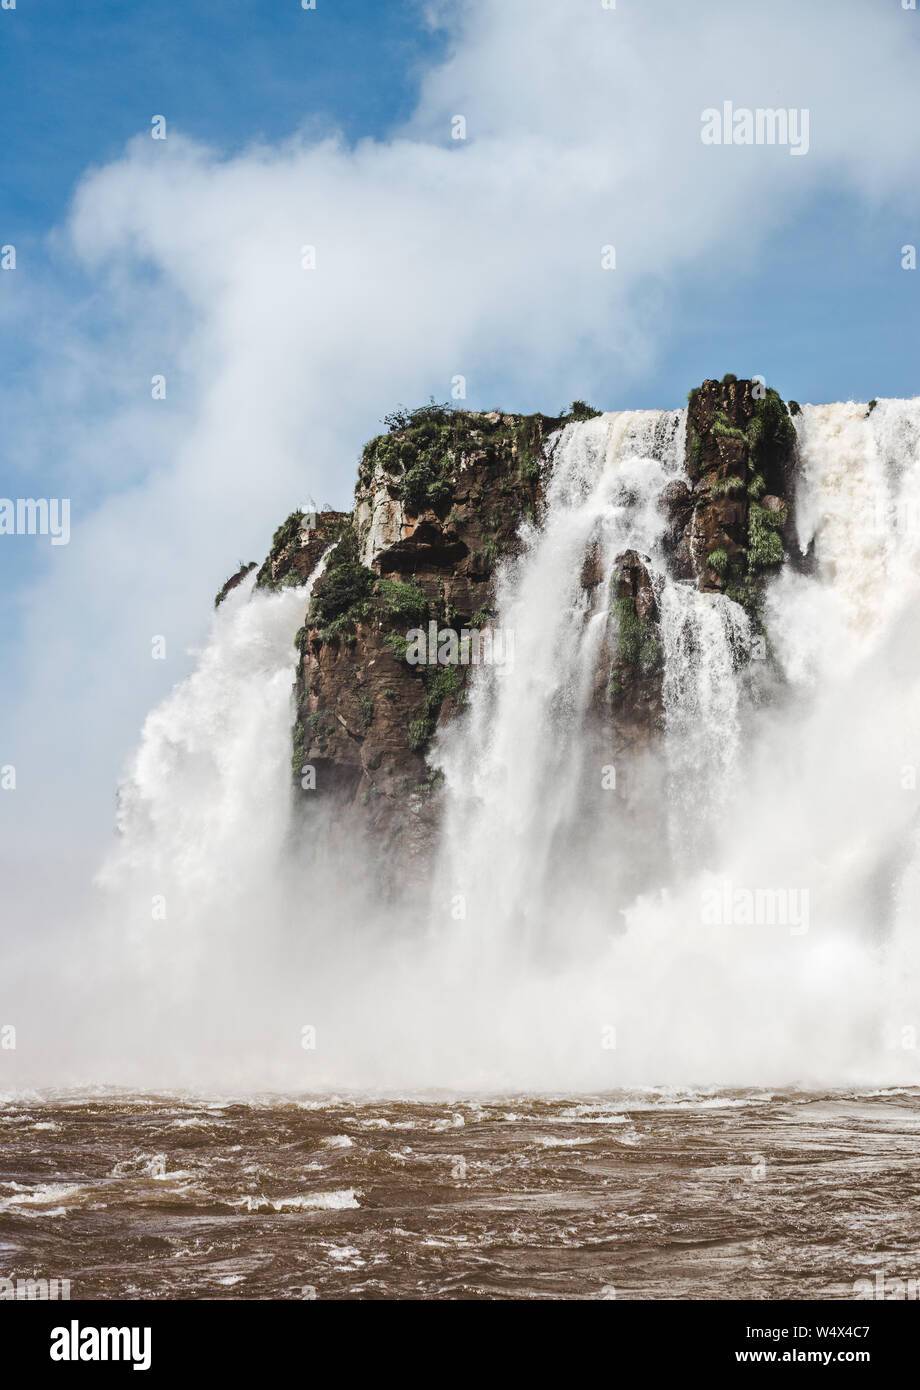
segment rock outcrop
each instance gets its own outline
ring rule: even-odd
[[[424,759],[434,729],[462,705],[470,664],[437,664],[438,632],[488,631],[493,616],[492,579],[498,561],[516,554],[522,520],[538,520],[542,507],[541,465],[546,438],[561,425],[560,417],[477,414],[432,406],[391,418],[391,430],[368,443],[361,460],[354,513],[335,514],[322,538],[317,530],[297,537],[297,517],[282,526],[264,571],[275,583],[310,572],[323,549],[332,544],[297,641],[299,653],[293,766],[298,777],[305,766],[314,770],[317,791],[347,804],[359,804],[369,825],[410,852],[427,841],[438,783]],[[434,638],[431,661],[407,662],[407,633],[415,628]]]
[[[664,488],[659,501],[668,523],[665,541],[673,573],[705,591],[721,592],[745,607],[757,626],[764,577],[781,564],[787,551],[796,552],[789,497],[795,460],[795,430],[787,408],[778,394],[760,383],[727,375],[722,381],[706,380],[688,395],[685,472],[689,481],[673,480]],[[619,559],[612,597],[616,635],[607,689],[614,752],[633,751],[659,731],[661,719],[661,659],[654,588],[642,556],[630,551]]]
[[[522,522],[541,522],[545,444],[566,420],[596,413],[578,404],[567,418],[466,412],[433,405],[388,418],[389,431],[369,442],[362,454],[353,513],[294,514],[280,527],[255,582],[261,589],[302,583],[326,556],[299,634],[293,757],[294,775],[322,796],[362,809],[363,820],[393,848],[411,852],[425,844],[436,814],[437,782],[424,757],[434,731],[462,706],[471,665],[437,663],[436,646],[447,632],[487,631],[494,616],[493,580],[497,564],[518,554]],[[734,597],[756,617],[762,577],[781,562],[791,530],[788,496],[796,433],[780,396],[752,381],[705,381],[688,396],[686,479],[669,482],[659,501],[668,526],[665,541],[675,573],[701,588]],[[593,613],[603,604],[611,615],[598,666],[593,705],[595,721],[608,733],[614,754],[649,743],[661,726],[661,654],[655,586],[645,558],[634,550],[617,557],[613,578],[606,583],[597,546],[585,554],[580,577]],[[429,659],[412,660],[407,633],[423,632]],[[248,566],[227,582],[221,595],[245,576]]]
[[[723,592],[751,609],[756,609],[763,575],[783,562],[784,542],[791,533],[791,509],[787,500],[794,458],[795,430],[785,405],[777,393],[757,383],[728,376],[721,381],[708,380],[688,396],[687,472],[692,484],[692,510],[675,543],[674,558],[678,571],[697,579],[703,589]]]
[[[214,604],[215,608],[219,607],[229,593],[241,584],[246,577],[256,566],[256,561],[246,563],[241,563],[240,568],[226,580],[215,597]]]

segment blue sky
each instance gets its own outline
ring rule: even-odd
[[[0,12],[0,101],[5,139],[0,171],[0,243],[13,243],[33,280],[56,283],[91,334],[95,331],[91,288],[48,236],[65,218],[77,183],[87,170],[119,157],[126,143],[161,113],[186,134],[229,153],[255,140],[279,141],[306,124],[313,130],[340,129],[349,140],[384,132],[410,112],[422,67],[444,50],[444,35],[425,24],[413,0],[323,2],[307,12],[298,3],[267,4],[262,0],[166,0],[151,8],[126,0],[44,0],[40,5],[20,0],[15,11]],[[16,607],[9,591],[30,578],[46,558],[29,537],[11,537],[0,550],[0,580],[5,590],[0,636],[15,637]],[[25,373],[42,371],[41,353],[31,354],[19,335],[5,335],[0,343],[0,371],[11,395]],[[27,493],[33,471],[7,449],[2,457],[5,496]],[[80,488],[75,507],[93,505],[95,490]]]
[[[23,244],[40,243],[47,229],[63,217],[77,180],[88,167],[116,158],[132,135],[149,126],[151,114],[165,113],[188,134],[229,151],[256,138],[280,140],[306,120],[329,121],[351,138],[381,132],[410,113],[420,68],[440,53],[445,38],[423,23],[413,0],[320,0],[315,11],[302,11],[298,0],[160,0],[150,7],[131,0],[19,0],[16,12],[0,12],[0,64],[5,140],[0,189],[6,232],[12,229]]]
[[[71,497],[74,540],[56,551],[32,536],[0,540],[0,640],[5,680],[0,696],[0,759],[32,767],[37,813],[48,815],[47,778],[74,764],[66,806],[90,806],[89,823],[105,823],[116,778],[147,710],[189,667],[216,589],[240,559],[261,559],[276,524],[306,499],[348,505],[360,446],[391,407],[446,396],[455,373],[468,379],[468,407],[557,411],[576,396],[608,409],[676,406],[704,376],[761,373],[787,397],[817,401],[917,394],[917,274],[900,269],[900,246],[920,242],[920,132],[915,113],[920,14],[874,0],[777,0],[766,11],[715,0],[620,0],[614,12],[588,0],[465,0],[462,4],[321,0],[308,12],[293,0],[134,4],[23,0],[0,14],[0,244],[17,246],[17,270],[0,274],[0,409],[5,417],[0,495]],[[703,148],[700,111],[729,98],[739,105],[809,108],[812,149],[801,159],[782,149]],[[150,634],[168,633],[170,661],[150,662]],[[300,246],[319,243],[318,273],[303,275]],[[449,121],[459,111],[469,120],[469,140],[452,143]],[[600,271],[600,246],[617,244],[616,274]],[[168,141],[150,141],[152,115],[167,116]],[[168,376],[167,400],[150,400],[153,373]]]
[[[449,37],[429,24],[416,0],[319,0],[315,11],[304,11],[296,1],[227,0],[219,4],[165,0],[153,9],[130,3],[20,2],[15,11],[0,12],[0,83],[5,141],[0,173],[1,241],[16,244],[24,279],[55,287],[89,336],[99,332],[92,287],[50,233],[65,220],[76,186],[88,170],[118,159],[130,139],[149,128],[151,114],[166,113],[171,127],[230,156],[255,141],[280,142],[299,129],[342,132],[349,142],[386,135],[411,115],[422,74],[444,57]],[[656,360],[640,381],[613,382],[599,404],[607,408],[671,406],[705,375],[764,373],[786,396],[817,399],[913,394],[917,390],[914,356],[920,278],[903,273],[896,253],[905,241],[920,240],[920,227],[906,209],[837,192],[811,205],[780,240],[757,248],[747,267],[715,258],[668,284],[670,326]],[[40,350],[14,333],[0,343],[0,367],[9,392],[42,367]],[[478,388],[472,405],[554,410],[564,399],[514,397],[499,376]],[[0,573],[8,583],[33,572],[35,545],[15,538],[0,550]],[[25,488],[33,471],[8,450],[2,462],[11,495]],[[88,487],[76,505],[91,505],[97,494]],[[347,498],[351,480],[344,475],[337,503]]]
[[[0,87],[5,137],[0,179],[3,241],[14,242],[35,270],[67,271],[48,256],[47,234],[64,219],[76,185],[87,170],[117,158],[133,135],[148,128],[151,114],[164,112],[180,131],[229,154],[256,140],[280,141],[299,128],[341,130],[349,141],[384,136],[411,114],[421,74],[443,56],[448,37],[425,22],[421,5],[412,0],[319,0],[315,11],[303,11],[296,0],[267,4],[258,0],[162,1],[153,8],[131,3],[20,0],[15,11],[0,12]],[[807,397],[913,393],[912,335],[916,332],[917,282],[901,273],[896,252],[904,241],[920,239],[915,219],[896,206],[837,195],[808,210],[781,244],[758,251],[745,274],[702,265],[674,287],[674,330],[652,374],[625,398],[614,389],[606,407],[669,405],[706,373],[771,371],[781,390]],[[22,368],[20,345],[5,345],[4,377]],[[839,330],[846,323],[857,330],[844,338]],[[905,27],[905,39],[916,43],[917,33]]]

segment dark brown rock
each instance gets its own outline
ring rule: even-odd
[[[219,606],[231,591],[240,585],[245,578],[256,566],[256,561],[241,565],[238,571],[233,574],[224,584],[218,592],[214,601],[215,608]]]
[[[461,709],[471,666],[410,665],[403,659],[408,630],[481,628],[493,615],[495,569],[520,553],[522,521],[539,524],[543,506],[542,446],[560,419],[432,409],[406,415],[364,450],[353,514],[322,512],[310,526],[296,513],[280,527],[256,582],[267,587],[303,582],[327,551],[327,563],[299,637],[293,767],[315,769],[315,795],[358,812],[396,862],[425,849],[438,814],[438,790],[425,758],[432,736]],[[752,381],[707,381],[688,398],[687,481],[672,480],[659,500],[667,525],[664,543],[675,573],[705,589],[726,591],[754,609],[759,564],[774,565],[777,534],[789,535],[788,479],[794,454],[794,433],[776,392],[755,396]],[[658,597],[648,558],[631,549],[618,557],[610,586],[605,585],[601,545],[592,542],[581,561],[580,582],[588,597],[586,616],[607,615],[607,629],[596,669],[592,719],[596,738],[618,759],[649,745],[662,727],[662,705]],[[227,583],[241,583],[246,569]]]
[[[784,525],[788,524],[790,511],[783,497],[794,459],[795,432],[785,407],[776,392],[749,380],[707,380],[688,397],[687,471],[693,482],[693,515],[674,547],[682,573],[690,570],[703,590],[724,591],[751,607],[756,603],[758,577],[773,562],[757,539],[757,529],[752,520],[752,509],[758,506],[771,513],[785,510]]]

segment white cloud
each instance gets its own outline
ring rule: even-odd
[[[84,828],[95,835],[107,816],[115,774],[147,707],[186,669],[185,649],[203,630],[211,595],[238,559],[262,558],[273,527],[308,496],[342,505],[351,495],[358,448],[393,404],[446,395],[454,373],[468,377],[472,405],[555,409],[576,394],[606,404],[611,384],[638,383],[668,340],[671,287],[715,259],[730,276],[750,268],[764,239],[793,223],[809,199],[829,189],[916,202],[915,15],[862,3],[753,6],[642,4],[603,10],[599,0],[482,0],[464,7],[447,62],[425,77],[415,117],[391,138],[356,145],[298,137],[277,148],[253,147],[231,158],[193,145],[172,128],[165,143],[140,136],[115,163],[86,175],[59,245],[81,262],[95,286],[91,332],[78,331],[65,298],[57,332],[42,339],[38,371],[61,373],[58,392],[35,391],[44,418],[20,424],[19,446],[40,453],[65,444],[54,478],[92,481],[93,509],[75,507],[73,543],[26,599],[29,627],[24,684],[8,713],[15,758],[22,767],[15,820],[25,835],[72,837]],[[801,160],[782,149],[711,149],[699,144],[700,112],[729,98],[740,104],[810,108],[812,150]],[[150,638],[165,633],[172,659],[151,662]],[[167,402],[149,401],[150,376],[167,375]],[[450,140],[450,117],[466,116],[469,140]],[[616,244],[617,271],[600,269],[600,247]],[[317,246],[317,270],[300,268],[304,243]]]

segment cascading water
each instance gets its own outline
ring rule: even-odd
[[[433,758],[446,776],[447,805],[441,877],[466,911],[452,933],[454,970],[468,974],[496,1010],[507,1009],[534,1047],[542,1005],[557,1049],[583,1080],[782,1079],[795,1075],[915,1077],[918,1053],[905,1046],[895,1057],[882,1039],[917,1034],[915,809],[901,782],[913,777],[913,712],[917,706],[916,609],[920,410],[916,402],[882,402],[870,413],[864,406],[806,407],[799,421],[802,468],[797,500],[800,542],[810,554],[810,573],[787,570],[769,586],[765,642],[776,661],[754,674],[751,621],[738,605],[672,578],[662,549],[661,488],[682,470],[679,417],[655,414],[608,416],[568,428],[554,446],[544,527],[527,535],[522,557],[500,578],[497,622],[514,633],[515,667],[480,672],[465,719],[446,731]],[[647,762],[643,771],[666,813],[638,796],[601,810],[601,756],[585,732],[591,677],[608,620],[605,605],[592,612],[578,578],[582,559],[593,540],[600,542],[605,593],[618,554],[634,548],[647,558],[660,612],[664,714],[661,776]],[[631,818],[657,846],[657,873],[628,896]],[[549,935],[557,948],[546,969],[534,963]],[[620,1039],[604,1059],[600,1037]]]
[[[810,845],[835,888],[834,911],[845,922],[849,919],[862,939],[875,942],[879,973],[878,1024],[889,1065],[896,1061],[916,1080],[920,1027],[920,852],[918,802],[920,678],[920,401],[882,400],[870,409],[853,403],[805,408],[798,427],[802,466],[800,540],[814,547],[815,578],[804,583],[784,574],[771,593],[771,621],[782,647],[788,678],[814,687],[814,776],[808,781],[822,790],[821,817],[815,816]]]
[[[292,847],[291,741],[294,640],[326,558],[322,558],[305,585],[268,594],[253,591],[254,576],[229,593],[217,612],[196,669],[147,719],[137,755],[119,794],[117,843],[100,873],[102,934],[97,953],[127,975],[117,993],[127,1000],[128,1031],[175,1066],[179,1060],[194,1077],[197,1061],[189,1052],[189,1035],[204,1049],[213,1051],[259,1034],[266,1012],[278,1007],[277,985],[283,974],[287,945],[282,927],[290,902],[286,869]]]
[[[547,909],[553,897],[549,881],[559,876],[560,839],[583,819],[594,788],[610,782],[611,749],[594,748],[584,736],[595,674],[611,618],[610,587],[619,559],[628,551],[638,551],[649,572],[658,603],[663,664],[664,744],[671,844],[661,844],[662,859],[695,842],[704,802],[724,790],[735,760],[740,732],[738,667],[749,651],[750,623],[738,604],[673,578],[663,544],[667,524],[659,502],[665,484],[683,476],[685,418],[682,412],[626,412],[568,426],[552,445],[545,525],[527,530],[522,558],[502,572],[497,588],[498,621],[516,652],[514,664],[480,669],[466,718],[446,732],[433,759],[445,776],[447,801],[443,871],[467,914],[477,962],[494,957],[516,925],[518,950],[525,954],[550,931],[547,914],[571,940],[564,902]],[[593,854],[580,865],[584,877],[601,874],[615,847],[592,843],[591,826],[583,826],[575,855]],[[582,563],[593,545],[597,552],[601,600],[592,602],[581,582]],[[595,933],[610,930],[604,918],[594,923]]]
[[[767,585],[764,607],[767,660],[758,660],[750,620],[739,606],[671,573],[660,492],[683,473],[683,413],[625,412],[567,426],[548,446],[546,514],[497,577],[495,627],[513,636],[513,660],[475,671],[464,711],[439,733],[429,759],[444,774],[443,829],[435,866],[407,880],[402,903],[384,906],[375,893],[373,859],[347,837],[320,855],[291,812],[289,772],[293,638],[307,603],[304,589],[267,596],[239,590],[226,601],[196,672],[150,719],[123,806],[121,843],[103,876],[120,932],[132,921],[143,944],[130,995],[175,1005],[175,1048],[200,1075],[200,1052],[216,1048],[215,1069],[289,1085],[599,1088],[629,1084],[916,1080],[918,1051],[901,1042],[919,1022],[917,945],[920,646],[918,549],[920,402],[805,407],[797,420],[800,462],[795,509],[804,564],[785,566]],[[663,706],[661,737],[623,763],[598,712],[597,676],[615,633],[609,587],[627,550],[643,556],[657,599]],[[299,1028],[311,1023],[322,1043],[313,1055],[299,1051]],[[583,588],[581,567],[592,554],[596,583]],[[163,898],[165,919],[150,923],[152,900]]]
[[[580,579],[584,556],[595,545],[606,594],[616,557],[633,548],[659,560],[664,521],[655,500],[677,464],[681,444],[680,415],[630,411],[568,426],[553,445],[545,525],[527,530],[523,556],[500,575],[496,592],[497,624],[514,655],[513,661],[478,669],[467,715],[445,734],[432,760],[445,776],[446,798],[443,862],[438,878],[448,883],[463,912],[464,933],[458,934],[481,967],[493,968],[496,956],[511,947],[525,954],[547,934],[548,879],[556,873],[553,853],[560,835],[579,819],[587,776],[584,725],[592,694],[591,684],[609,618],[606,602],[594,613]]]
[[[683,414],[612,414],[566,428],[548,445],[544,518],[497,574],[495,623],[514,659],[473,671],[466,704],[438,733],[429,758],[444,776],[440,846],[434,862],[409,861],[395,902],[379,889],[380,843],[291,781],[292,679],[310,586],[266,595],[240,585],[219,609],[196,670],[150,717],[120,802],[120,839],[103,873],[97,929],[80,934],[66,988],[21,1028],[30,1053],[50,1036],[55,1094],[10,1096],[0,1110],[7,1174],[0,1198],[7,1252],[21,1270],[70,1270],[81,1297],[525,1297],[848,1298],[893,1270],[900,1286],[919,1233],[910,1202],[918,1109],[920,576],[917,563],[920,401],[806,408],[798,419],[797,554],[766,584],[762,631],[740,606],[694,584],[659,499],[682,496]],[[658,614],[629,687],[618,646],[640,586],[644,614]],[[74,1082],[125,1083],[130,1093],[60,1094],[62,1057],[73,1039]],[[627,720],[641,707],[660,713],[660,728],[633,739]],[[326,653],[356,674],[348,648]]]

